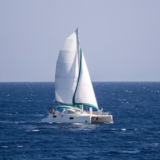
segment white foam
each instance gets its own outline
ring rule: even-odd
[[[121,153],[132,154],[139,153],[141,151],[137,150],[132,150],[134,151],[121,151]]]
[[[34,132],[38,132],[40,130],[31,130]]]
[[[125,131],[127,130],[124,128],[120,130]]]
[[[17,146],[18,148],[22,148],[24,146]]]

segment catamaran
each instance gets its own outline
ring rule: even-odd
[[[103,112],[103,109],[99,109],[94,91],[88,70],[87,66],[82,49],[80,45],[79,35],[79,31],[77,28],[76,31],[67,38],[61,50],[60,50],[56,66],[55,83],[55,100],[57,103],[56,109],[50,108],[48,113],[48,117],[41,120],[41,122],[64,123],[89,123],[87,124],[96,123],[113,123],[113,116],[108,112]],[[93,111],[93,108],[96,109],[96,111]]]

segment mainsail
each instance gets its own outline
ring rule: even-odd
[[[80,47],[79,43],[78,32],[78,28],[76,31],[67,38],[62,48],[59,53],[59,56],[57,62],[56,68],[55,85],[55,97],[56,101],[57,101],[64,104],[71,105],[77,107],[77,105],[88,105],[98,109],[97,101],[95,95],[92,85],[88,70],[82,50]]]
[[[63,47],[62,48],[59,53],[59,56],[57,62],[56,68],[55,83],[55,97],[56,101],[70,105],[72,105],[72,101],[74,93],[76,88],[79,71],[78,62],[77,41],[77,35],[75,31],[74,33],[69,36],[66,40]]]

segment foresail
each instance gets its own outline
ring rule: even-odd
[[[98,106],[97,102],[93,88],[92,84],[88,70],[85,59],[81,48],[80,53],[80,60],[79,75],[78,79],[77,86],[73,100],[75,104],[79,104],[88,105],[93,107],[97,109],[98,111]]]
[[[77,81],[79,72],[78,62],[77,39],[77,35],[75,31],[74,33],[69,36],[66,40],[63,47],[62,48],[59,53],[59,55],[56,66],[55,85],[55,97],[56,101],[60,102],[65,104],[72,105],[72,102],[75,91],[77,85]]]

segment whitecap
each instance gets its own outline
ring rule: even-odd
[[[125,131],[127,130],[124,128],[120,130]]]
[[[141,151],[137,150],[132,150],[134,151],[121,151],[121,153],[132,154],[139,153]]]
[[[24,146],[17,146],[18,148],[22,148]]]
[[[32,130],[32,132],[39,132],[39,130]]]

